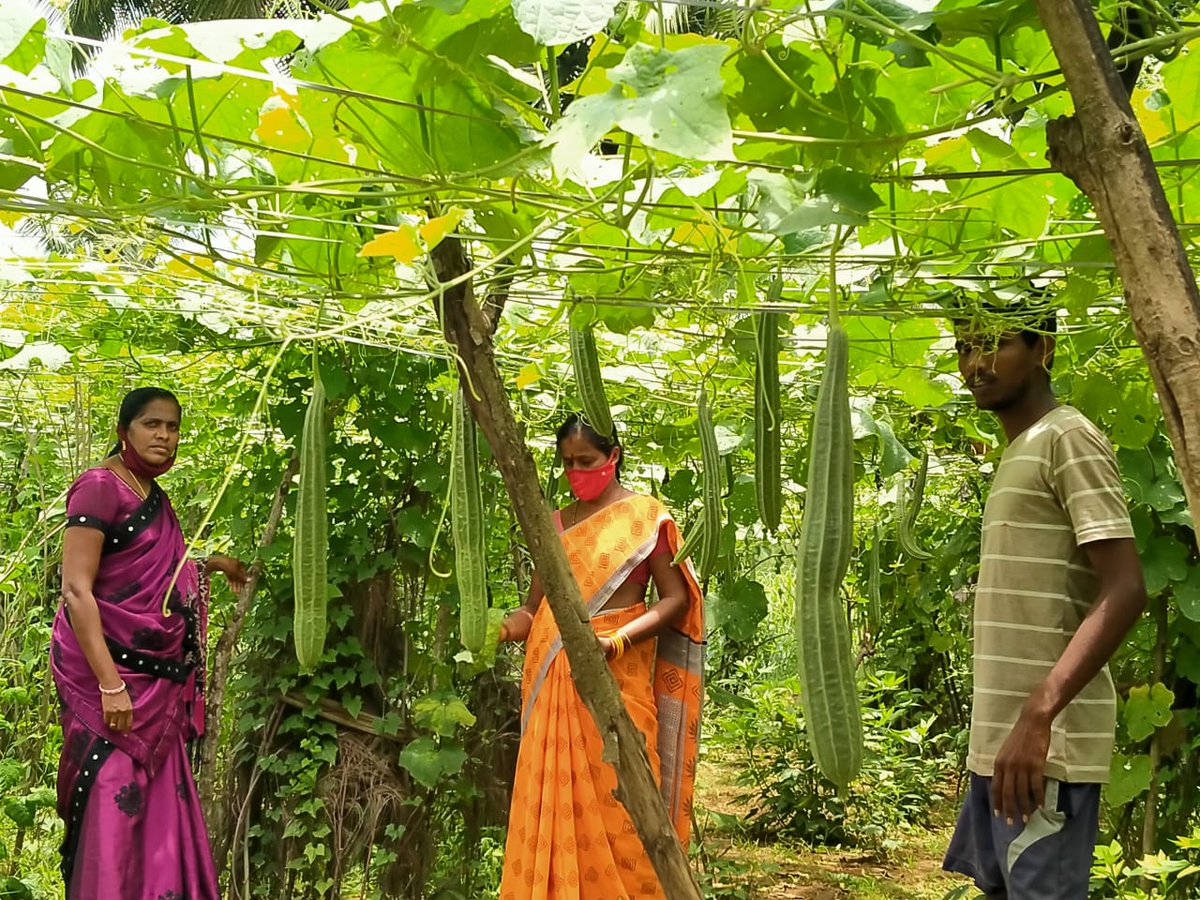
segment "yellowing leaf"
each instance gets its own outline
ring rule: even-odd
[[[293,110],[298,111],[299,107],[299,96],[282,90],[277,87],[273,92],[272,96]]]
[[[197,269],[212,271],[214,262],[208,257],[185,253],[180,253],[178,257],[170,260],[165,266],[165,270],[175,276],[184,277],[197,277]]]
[[[536,363],[531,363],[522,368],[516,379],[516,385],[519,390],[523,390],[533,384],[540,380],[541,376],[540,370]]]
[[[431,249],[439,244],[461,221],[465,214],[465,209],[454,207],[445,215],[431,219],[419,227],[419,233],[427,249]]]
[[[264,144],[281,149],[307,149],[313,140],[298,120],[296,115],[288,106],[278,106],[260,113],[258,129],[254,132]]]
[[[706,222],[690,222],[677,227],[673,234],[673,238],[676,242],[696,245],[711,249],[718,249],[724,247],[732,237],[732,231],[724,226],[714,226]]]
[[[410,224],[403,224],[394,230],[381,235],[363,245],[359,253],[361,257],[392,256],[404,264],[410,263],[424,252],[418,242],[416,230]]]
[[[1151,97],[1153,93],[1143,88],[1136,88],[1130,102],[1140,124],[1148,144],[1153,146],[1172,132],[1167,118],[1160,110],[1151,108],[1147,102]]]

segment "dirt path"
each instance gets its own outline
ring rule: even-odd
[[[749,900],[940,900],[964,882],[941,871],[942,854],[949,839],[957,804],[951,796],[938,803],[930,828],[916,828],[889,836],[897,847],[882,855],[855,849],[817,849],[781,843],[763,844],[750,841],[739,835],[737,825],[746,812],[730,770],[716,761],[701,761],[697,781],[697,817],[702,837],[704,878],[707,897]]]

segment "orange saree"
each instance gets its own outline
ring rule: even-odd
[[[615,799],[616,777],[612,764],[602,761],[602,740],[590,713],[579,698],[551,611],[543,599],[527,639],[523,680],[522,737],[519,751],[500,894],[501,900],[625,900],[664,897],[658,880],[625,808]],[[698,742],[703,668],[703,605],[699,585],[689,561],[682,564],[690,602],[683,617],[654,641],[643,641],[610,663],[632,720],[645,736],[650,759],[681,843],[688,843]],[[679,530],[664,507],[652,497],[637,495],[617,502],[561,533],[564,548],[597,633],[608,634],[644,613],[645,603],[601,613],[601,609],[630,574],[654,550],[663,527],[673,554],[680,548]]]

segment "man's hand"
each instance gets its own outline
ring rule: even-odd
[[[991,790],[993,810],[1011,825],[1018,816],[1025,822],[1044,803],[1044,770],[1051,737],[1051,719],[1027,711],[1022,714],[996,756]]]

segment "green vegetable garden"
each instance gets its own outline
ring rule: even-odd
[[[505,615],[525,602],[535,570],[640,836],[669,826],[646,759],[588,623],[549,515],[572,501],[554,433],[571,412],[621,441],[621,483],[670,509],[704,595],[704,705],[689,846],[645,840],[668,897],[974,898],[970,883],[939,869],[963,794],[972,698],[972,614],[985,498],[1007,442],[996,418],[978,409],[959,374],[954,321],[983,322],[1032,293],[1058,315],[1053,392],[1096,424],[1114,445],[1150,602],[1110,663],[1117,694],[1116,750],[1102,802],[1090,897],[1200,896],[1200,563],[1192,520],[1200,499],[1200,300],[1190,268],[1200,257],[1200,10],[1186,0],[594,0],[405,0],[70,4],[4,0],[0,27],[0,898],[62,897],[55,787],[64,740],[48,648],[60,594],[68,486],[110,451],[122,396],[145,384],[174,391],[183,410],[178,464],[163,479],[193,558],[223,553],[250,566],[241,592],[214,578],[207,631],[207,733],[191,754],[223,897],[498,898],[522,720],[522,644],[497,642]]]

